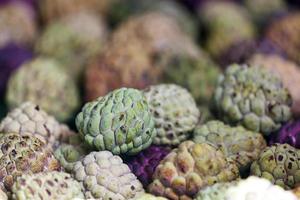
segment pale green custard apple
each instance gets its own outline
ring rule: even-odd
[[[61,165],[65,170],[65,171],[70,172],[77,161],[78,161],[88,154],[89,150],[86,146],[86,145],[81,139],[78,133],[73,135],[69,136],[68,140],[58,146],[54,153],[55,158],[59,161]]]
[[[81,161],[76,162],[72,170],[73,177],[82,184],[84,188],[85,198],[90,198],[98,200],[132,200],[142,195],[144,192],[142,185],[134,174],[132,173],[127,165],[123,163],[122,159],[118,156],[114,155],[108,151],[101,151],[97,152],[92,152],[84,157]]]
[[[197,123],[200,116],[200,113],[192,96],[188,91],[180,86],[173,84],[161,84],[152,86],[144,90],[145,97],[149,105],[149,108],[154,118],[155,123],[155,127],[157,131],[157,135],[153,141],[154,144],[163,145],[177,145],[188,138],[195,127]]]
[[[292,100],[290,94],[287,89],[283,87],[281,80],[275,75],[265,69],[255,66],[239,65],[233,64],[227,68],[223,75],[219,77],[216,89],[213,96],[212,103],[213,108],[218,117],[223,120],[223,121],[232,125],[241,125],[250,130],[263,133],[264,135],[268,135],[277,130],[286,122],[291,118],[291,108]]]
[[[241,126],[232,127],[220,121],[214,120],[206,123],[207,124],[197,126],[194,131],[193,137],[193,141],[197,143],[201,143],[206,142],[211,144],[220,149],[224,152],[225,156],[230,158],[236,162],[241,172],[250,167],[251,163],[257,159],[260,153],[266,146],[266,141],[260,133],[253,132],[248,130]]]
[[[72,178],[70,174],[63,172],[52,171],[54,172],[44,172],[35,174],[27,175],[26,174],[18,177],[12,188],[12,200],[57,200],[61,199],[65,200],[84,199],[84,195],[80,183]]]
[[[5,118],[1,121],[0,126],[0,132],[5,133],[18,133],[21,135],[30,133],[31,134],[38,138],[43,142],[47,144],[51,147],[55,145],[55,144],[60,137],[61,133],[61,126],[57,120],[52,116],[50,116],[36,104],[29,102],[25,102],[18,107],[10,111]]]
[[[194,200],[225,200],[225,196],[228,189],[234,185],[238,184],[237,183],[237,181],[232,181],[234,182],[227,182],[217,183],[211,186],[209,186],[199,191],[195,197]]]
[[[274,184],[278,185],[286,189],[290,189],[296,187],[300,182],[300,151],[293,147],[288,144],[279,144],[277,143],[273,145],[265,148],[261,153],[256,161],[252,163],[251,168],[251,175],[257,176],[265,178],[269,180]]]
[[[153,139],[156,135],[156,131],[154,127],[154,121],[150,111],[150,109],[145,97],[141,91],[129,88],[120,88],[109,93],[105,96],[99,98],[93,101],[86,103],[81,112],[76,116],[76,126],[84,140],[91,148],[98,150],[106,150],[110,151],[114,154],[127,154],[131,155],[136,154],[151,145]]]
[[[79,105],[79,91],[74,82],[62,68],[64,67],[54,60],[49,58],[37,58],[24,64],[18,70],[14,72],[10,78],[7,89],[6,100],[10,108],[14,108],[27,101],[30,101],[38,105],[48,113],[56,117],[60,121],[65,121],[70,118]]]

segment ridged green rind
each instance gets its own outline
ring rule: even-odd
[[[153,139],[156,135],[156,131],[154,127],[154,121],[149,109],[148,104],[142,92],[136,89],[122,88],[113,91],[103,97],[100,97],[94,101],[85,104],[81,111],[76,118],[76,125],[85,142],[92,148],[98,150],[106,150],[110,151],[114,154],[127,154],[131,155],[136,154],[151,145]]]

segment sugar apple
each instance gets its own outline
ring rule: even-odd
[[[12,132],[21,134],[21,135],[30,133],[39,139],[50,147],[53,147],[59,138],[61,131],[61,126],[54,117],[50,116],[37,105],[30,102],[25,102],[18,107],[9,112],[5,118],[1,121],[0,126],[0,132],[4,133],[8,132]]]
[[[157,167],[153,176],[153,182],[148,187],[148,191],[152,194],[165,197],[172,200],[184,199],[189,200],[201,189],[207,186],[212,185],[218,182],[224,182],[233,180],[239,177],[239,173],[237,165],[233,162],[225,157],[221,151],[206,143],[202,143],[196,144],[191,141],[182,142],[177,149],[175,149],[164,158]]]
[[[144,191],[142,185],[138,180],[135,175],[131,173],[129,167],[123,163],[122,159],[118,156],[114,156],[111,152],[107,151],[102,151],[98,152],[92,152],[86,156],[80,161],[76,162],[72,170],[72,173],[75,179],[82,183],[85,190],[85,197],[100,200],[132,200],[140,196]]]
[[[237,181],[232,181],[234,182],[227,182],[217,183],[211,186],[209,186],[199,191],[195,197],[194,200],[226,200],[226,193],[229,188],[237,184]]]
[[[161,84],[152,86],[144,90],[145,96],[149,105],[149,108],[154,118],[157,135],[153,140],[154,144],[163,145],[177,145],[188,138],[195,127],[198,121],[200,114],[195,102],[193,98],[189,92],[185,89],[180,86],[173,84]]]
[[[3,200],[8,200],[8,198],[6,194],[3,190],[0,189],[0,199]]]
[[[79,105],[79,92],[71,78],[62,70],[62,66],[54,60],[45,58],[38,58],[26,63],[12,75],[9,81],[7,90],[6,99],[10,109],[18,106],[25,101],[30,101],[41,106],[45,111],[54,116],[60,121],[65,121],[72,115]]]
[[[288,123],[281,127],[281,129],[275,134],[273,134],[270,140],[270,144],[278,143],[283,144],[287,143],[288,144],[298,149],[300,149],[300,133],[299,135],[300,129],[300,122],[298,119],[297,121],[291,122]]]
[[[280,187],[272,184],[271,182],[265,179],[256,177],[255,176],[251,176],[244,180],[239,181],[236,186],[233,186],[229,187],[227,191],[225,196],[226,196],[224,200],[239,200],[243,199],[252,200],[297,200],[296,196]]]
[[[183,52],[197,56],[198,50],[192,39],[182,30],[174,18],[170,16],[163,13],[153,11],[131,17],[129,20],[119,26],[119,27],[112,35],[112,39],[115,43],[120,45],[120,43],[129,45],[132,40],[137,40],[143,43],[143,49],[149,48],[151,53],[157,53],[151,56],[154,58],[162,52],[178,53]]]
[[[153,195],[145,193],[145,194],[141,196],[134,200],[168,200],[166,198],[162,197],[153,196]]]
[[[105,96],[99,98],[91,102],[86,103],[81,112],[76,116],[76,125],[85,142],[92,148],[98,150],[108,150],[115,154],[123,154],[134,155],[150,146],[154,137],[156,136],[156,130],[154,127],[154,121],[145,97],[141,91],[130,88],[120,88],[109,93]]]
[[[219,77],[218,83],[212,99],[213,108],[220,119],[224,120],[224,121],[233,125],[242,125],[247,129],[267,135],[279,129],[283,123],[287,122],[291,117],[291,111],[290,107],[292,103],[291,97],[287,89],[283,87],[282,83],[279,78],[266,70],[258,67],[249,67],[246,65],[239,65],[233,64],[227,68],[224,74]]]
[[[267,0],[243,0],[246,7],[250,13],[252,17],[258,24],[263,25],[269,20],[269,18],[275,15],[283,12],[286,11],[287,7],[286,2],[283,0],[271,0],[273,1]]]
[[[63,143],[55,150],[54,154],[55,158],[59,161],[61,165],[65,170],[65,171],[70,172],[73,168],[76,162],[83,158],[84,156],[88,154],[89,150],[83,142],[82,144],[82,142],[79,135],[77,134],[75,135],[70,136],[69,140],[67,143]]]
[[[81,79],[87,63],[91,58],[99,54],[107,37],[108,33],[106,25],[104,21],[96,15],[92,13],[80,12],[66,17],[57,22],[51,24],[47,26],[41,36],[37,41],[35,47],[36,52],[44,56],[48,56],[54,58],[63,63],[63,66],[69,74],[77,80]]]
[[[7,82],[11,74],[17,69],[25,62],[31,59],[32,59],[33,55],[31,51],[28,49],[19,45],[13,43],[9,43],[11,44],[6,45],[2,48],[0,48],[0,93],[1,97],[3,95],[5,91],[7,86]]]
[[[233,2],[225,1],[217,2],[219,1],[208,1],[205,5],[198,10],[198,14],[208,34],[208,37],[206,41],[205,46],[209,53],[215,58],[217,58],[225,52],[227,51],[227,49],[235,43],[246,40],[250,40],[255,38],[256,32],[254,25],[248,15],[248,11],[238,4]]]
[[[217,65],[202,51],[197,58],[186,55],[179,55],[175,54],[171,55],[164,67],[163,77],[163,81],[169,83],[175,83],[184,87],[187,88],[195,99],[197,103],[204,105],[208,103],[211,98],[213,92],[219,75],[220,71]]]
[[[41,1],[37,1],[40,12],[43,22],[47,23],[48,24],[52,22],[60,19],[66,16],[82,11],[95,12],[101,15],[104,15],[107,11],[111,2],[113,1],[108,0],[72,0],[73,1],[67,0],[45,0]]]
[[[37,34],[37,27],[34,10],[23,1],[10,1],[0,7],[0,20],[1,18],[0,27],[0,47],[4,46],[11,42],[17,43],[18,44],[27,46],[31,46]]]
[[[86,70],[85,77],[85,98],[88,102],[98,97],[102,96],[115,89],[122,87],[131,87],[141,89],[146,87],[151,84],[156,82],[159,72],[152,64],[149,54],[148,48],[136,39],[129,39],[130,41],[123,42],[113,40],[106,45],[99,59],[92,61]]]
[[[73,179],[70,174],[64,172],[60,172],[54,171],[52,172],[43,172],[29,175],[27,174],[18,177],[12,188],[12,200],[50,200],[61,199],[65,200],[84,199],[84,195],[80,183]]]
[[[251,58],[249,59],[248,63],[253,66],[255,65],[258,66],[265,68],[273,73],[280,78],[283,83],[283,84],[289,91],[291,95],[293,101],[292,108],[291,107],[292,112],[295,116],[299,116],[300,114],[300,92],[297,87],[300,83],[300,66],[293,62],[285,59],[278,55],[271,54],[269,55],[260,54],[256,54]]]
[[[115,25],[117,25],[127,20],[130,16],[148,12],[153,11],[166,14],[175,19],[182,29],[188,34],[193,37],[197,37],[197,25],[196,21],[187,9],[179,3],[175,1],[169,0],[129,0],[125,1],[119,0],[115,0],[110,7],[109,17],[111,22]]]
[[[277,47],[285,52],[288,57],[289,58],[294,61],[300,64],[300,41],[299,37],[300,31],[300,13],[298,12],[294,12],[292,13],[287,15],[281,18],[282,19],[274,20],[269,26],[266,30],[265,37],[269,40]]]
[[[223,122],[215,120],[217,121],[210,121],[203,125],[200,125],[195,128],[193,136],[193,141],[197,143],[201,143],[205,142],[213,145],[217,148],[219,148],[224,152],[225,156],[230,158],[236,162],[240,170],[240,171],[244,171],[250,167],[251,163],[257,159],[260,153],[266,146],[266,142],[261,134],[247,130],[241,126],[233,127],[226,125]]]
[[[251,174],[257,176],[265,178],[269,180],[273,183],[287,189],[293,188],[295,186],[300,183],[300,151],[293,147],[288,144],[280,144],[276,143],[269,147],[266,147],[264,151],[260,154],[258,159],[252,163],[251,168]]]
[[[170,151],[171,150],[167,147],[153,145],[136,155],[131,157],[125,158],[124,162],[128,165],[132,173],[136,175],[139,180],[140,180],[144,187],[147,187],[148,185],[152,180],[152,176],[155,170],[159,163]]]
[[[29,174],[41,172],[45,171],[49,171],[60,170],[60,166],[58,161],[54,157],[51,150],[47,148],[43,142],[37,138],[31,135],[21,135],[13,133],[0,134],[0,143],[1,147],[0,154],[0,188],[10,191],[13,184],[17,177],[23,174]]]

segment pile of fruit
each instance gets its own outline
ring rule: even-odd
[[[298,1],[269,0],[2,0],[0,4],[0,200],[89,200],[300,200],[300,7]]]

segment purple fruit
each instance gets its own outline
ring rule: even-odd
[[[273,134],[275,135],[270,139],[270,144],[278,143],[282,143],[281,144],[287,143],[296,148],[300,148],[300,120],[293,122],[291,122],[286,124],[281,128],[277,134]]]
[[[33,9],[36,5],[36,0],[0,0],[0,6],[10,3],[17,2],[21,2],[26,4],[32,7]]]
[[[155,169],[158,165],[161,160],[171,151],[168,147],[158,146],[153,145],[133,157],[128,157],[130,158],[125,159],[125,163],[129,166],[130,169],[137,177],[143,184],[145,187],[151,182],[153,173],[154,173]]]
[[[33,56],[32,52],[29,50],[23,47],[13,44],[9,44],[4,47],[0,49],[0,95],[2,95],[6,87],[7,82],[12,72],[22,65],[24,62],[30,60]]]

